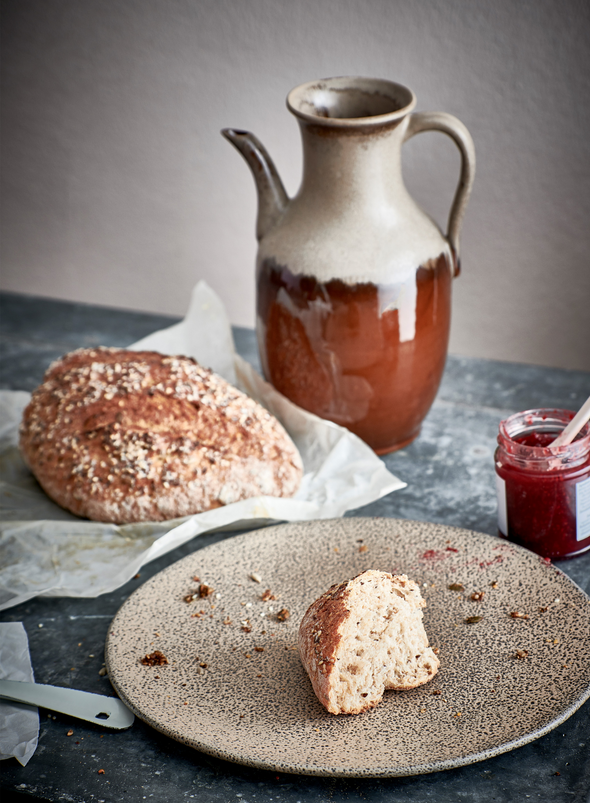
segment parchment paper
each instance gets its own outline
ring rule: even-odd
[[[28,705],[0,700],[0,760],[15,757],[24,767],[33,755],[37,746],[39,733],[39,717],[37,707]],[[30,658],[27,634],[22,623],[18,622],[0,623],[0,678],[8,680],[34,682],[34,676]]]
[[[30,394],[20,391],[0,391],[0,611],[39,595],[50,596],[94,597],[117,589],[135,575],[141,566],[200,534],[215,529],[245,529],[276,522],[338,517],[348,510],[364,505],[406,485],[387,470],[384,464],[364,442],[344,428],[318,418],[291,403],[258,375],[252,366],[235,353],[231,327],[220,298],[202,281],[194,289],[186,318],[170,328],[156,332],[130,347],[136,349],[146,349],[194,357],[260,402],[282,422],[299,449],[304,463],[304,478],[297,495],[290,499],[262,496],[234,503],[205,513],[161,523],[145,523],[119,526],[86,521],[70,514],[50,501],[25,467],[18,450],[18,427]]]

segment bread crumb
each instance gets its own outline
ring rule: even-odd
[[[140,661],[142,665],[147,666],[160,666],[168,664],[168,661],[165,655],[159,650],[155,650],[152,654],[146,654]]]

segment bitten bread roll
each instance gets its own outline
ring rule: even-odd
[[[333,586],[311,605],[302,619],[299,631],[299,649],[302,662],[311,680],[314,691],[320,701],[331,714],[359,714],[377,705],[386,689],[404,690],[413,688],[432,679],[439,667],[439,661],[430,646],[422,623],[424,602],[417,584],[404,575],[398,576],[369,569],[348,581]]]
[[[20,432],[20,446],[25,461],[47,494],[57,503],[77,515],[99,521],[121,523],[165,520],[201,512],[257,495],[292,496],[298,489],[302,475],[302,462],[297,449],[281,425],[267,410],[220,377],[189,358],[163,355],[155,352],[97,348],[73,351],[51,365],[25,411]]]

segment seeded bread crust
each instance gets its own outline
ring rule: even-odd
[[[316,695],[324,707],[332,714],[357,714],[368,710],[379,703],[386,689],[404,690],[414,688],[432,679],[438,670],[439,661],[429,644],[422,622],[424,602],[417,584],[404,575],[398,576],[369,569],[350,580],[333,586],[312,604],[302,619],[299,631],[299,650],[302,663],[309,676]]]
[[[57,503],[77,515],[98,521],[121,523],[164,520],[194,514],[257,495],[292,496],[298,489],[302,475],[302,462],[297,449],[279,422],[263,407],[191,358],[109,348],[96,348],[73,351],[52,364],[24,413],[20,433],[20,446],[23,458],[47,494]]]

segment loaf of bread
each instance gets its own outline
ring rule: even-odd
[[[266,409],[191,358],[108,348],[75,350],[52,364],[24,413],[20,434],[20,448],[25,461],[47,494],[61,506],[80,516],[99,521],[122,523],[165,520],[197,513],[258,495],[291,497],[299,488],[303,467],[298,451],[281,425]]]
[[[422,621],[424,602],[417,584],[404,575],[396,576],[385,572],[368,570],[348,581],[333,586],[312,604],[302,619],[299,631],[299,648],[301,660],[310,678],[316,696],[330,713],[358,714],[376,706],[381,700],[386,689],[404,690],[413,688],[431,680],[439,668],[439,660],[429,645]]]

